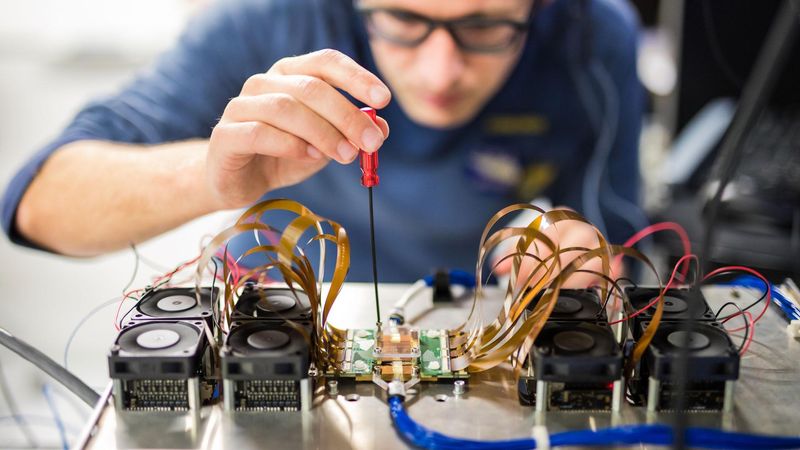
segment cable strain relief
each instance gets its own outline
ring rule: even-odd
[[[388,383],[388,394],[389,398],[394,397],[399,397],[404,399],[406,395],[406,392],[404,384],[402,380],[393,380]]]

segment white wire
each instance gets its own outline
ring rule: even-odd
[[[419,279],[408,288],[394,305],[394,310],[403,311],[406,306],[407,306],[408,302],[420,292],[427,287],[427,285],[424,279]]]

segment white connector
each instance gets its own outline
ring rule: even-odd
[[[789,324],[787,326],[787,331],[791,337],[795,339],[800,340],[800,320],[791,320]]]

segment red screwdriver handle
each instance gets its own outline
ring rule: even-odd
[[[378,151],[371,153],[360,150],[360,165],[362,173],[361,184],[365,187],[372,187],[378,185],[380,180],[377,171],[379,163],[378,155]],[[376,111],[368,107],[360,109],[364,112],[377,124],[377,118]]]

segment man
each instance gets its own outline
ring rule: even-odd
[[[426,0],[244,0],[219,2],[190,24],[177,46],[115,96],[88,105],[55,141],[38,153],[12,180],[3,200],[3,228],[14,242],[69,255],[86,256],[111,251],[159,234],[192,219],[217,210],[245,207],[262,198],[284,197],[298,200],[319,214],[345,225],[352,240],[351,280],[370,280],[366,191],[358,184],[357,149],[380,151],[382,184],[375,189],[379,271],[382,281],[412,281],[436,267],[473,267],[480,232],[491,214],[508,204],[542,195],[581,211],[587,198],[582,191],[596,195],[613,240],[622,240],[631,230],[601,202],[608,191],[635,205],[637,198],[637,146],[642,100],[635,72],[635,19],[628,7],[614,0],[466,0],[433,2]],[[590,67],[597,67],[612,80],[618,112],[603,185],[587,191],[582,181],[604,129],[602,79],[591,75]],[[377,126],[357,108],[362,104],[381,110]],[[240,251],[254,243],[243,238],[235,243]]]

